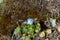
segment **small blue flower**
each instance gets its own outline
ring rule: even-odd
[[[27,21],[28,24],[32,25],[34,21],[32,18],[28,18]]]

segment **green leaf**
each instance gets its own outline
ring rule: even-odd
[[[36,35],[37,34],[32,34],[31,36],[33,39]]]
[[[24,34],[28,32],[26,31],[28,31],[26,27],[24,27],[22,29],[22,33]]]
[[[28,36],[23,36],[22,35],[21,40],[30,40],[32,39]]]
[[[16,28],[14,32],[15,35],[19,34],[21,31],[20,32],[20,27],[19,26],[17,27]]]
[[[35,25],[35,31],[36,33],[40,31],[41,30],[40,23],[37,22]]]
[[[25,40],[30,40],[32,39],[28,36],[26,36]]]

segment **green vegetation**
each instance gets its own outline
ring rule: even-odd
[[[14,33],[16,34],[14,35],[21,34],[22,34],[22,35],[21,39],[26,40],[31,40],[31,38],[33,38],[37,35],[35,34],[39,35],[36,33],[39,33],[41,29],[40,27],[40,23],[37,22],[31,25],[29,24],[24,24],[24,25],[19,27],[19,26],[15,29]]]

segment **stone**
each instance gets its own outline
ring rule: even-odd
[[[57,27],[57,31],[60,32],[60,27]]]
[[[51,34],[52,33],[51,29],[47,29],[46,32],[47,34]]]
[[[44,36],[45,38],[45,32],[43,30],[39,35],[39,37],[43,38]]]
[[[55,39],[58,40],[59,40],[59,38]]]
[[[0,3],[3,3],[3,0],[0,0]]]
[[[45,40],[49,40],[47,37]]]

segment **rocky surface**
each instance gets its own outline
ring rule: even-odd
[[[60,0],[4,0],[3,3],[0,4],[0,33],[4,35],[11,35],[11,33],[15,28],[18,24],[21,25],[21,23],[27,19],[29,17],[34,18],[38,18],[38,20],[43,20],[41,19],[45,20],[48,18],[46,17],[51,17],[52,13],[55,14],[56,19],[57,17],[57,22],[60,22],[60,13],[59,15],[60,9]],[[60,23],[58,23],[59,25],[56,26],[56,29],[58,34],[57,35],[59,36],[56,36],[56,39],[59,40],[60,36],[60,32],[59,34],[60,31]],[[50,40],[48,39],[52,40],[53,40],[53,39],[49,37],[47,38],[45,39],[47,40]],[[45,40],[44,38],[40,38],[43,40]],[[3,38],[1,40],[3,39],[4,40],[3,37],[4,36],[0,36]],[[50,34],[52,35],[54,33]],[[46,16],[46,14],[47,14],[47,15]],[[52,37],[53,36],[51,36],[51,37]]]

